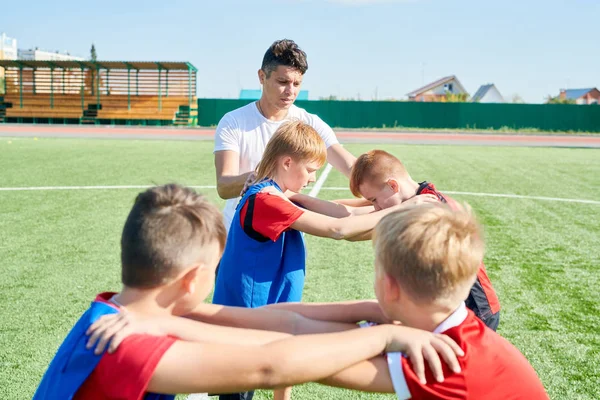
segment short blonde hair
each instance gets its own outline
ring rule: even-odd
[[[463,289],[471,286],[484,255],[484,244],[482,228],[468,205],[462,211],[453,211],[444,203],[419,205],[384,216],[375,229],[374,243],[377,262],[388,274],[396,279],[403,289],[416,301],[427,303],[445,299],[456,300],[456,296],[461,295]]]
[[[309,125],[299,120],[295,120],[281,125],[267,144],[261,160],[256,169],[256,183],[268,177],[272,176],[276,169],[279,158],[286,155],[292,157],[295,161],[318,162],[320,167],[325,163],[327,156],[327,152],[325,144],[323,140],[315,130]]]
[[[398,177],[402,178],[408,176],[406,169],[402,163],[398,158],[387,152],[382,150],[372,150],[358,157],[352,168],[350,179],[350,189],[353,195],[357,197],[362,197],[359,189],[360,185],[367,181],[378,182],[382,183],[389,178],[394,177]]]

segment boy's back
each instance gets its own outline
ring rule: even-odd
[[[147,393],[146,389],[159,362],[164,354],[177,339],[167,336],[155,336],[136,334],[128,337],[119,347],[115,353],[104,353],[93,371],[79,389],[73,400],[88,400],[112,398],[154,400],[165,400],[174,399],[174,395]],[[98,295],[95,302],[107,304],[119,309],[109,301],[116,293],[107,292]]]
[[[495,331],[499,325],[500,313],[500,302],[487,273],[483,260],[477,273],[477,277],[470,291],[466,301],[467,307],[475,312],[477,316],[489,327]],[[435,195],[441,202],[446,204],[453,210],[460,210],[461,206],[456,200],[438,191],[433,184],[425,181],[420,183],[416,195],[429,194]]]
[[[146,389],[157,365],[163,355],[176,340],[166,336],[134,335],[127,338],[114,354],[105,353],[101,355],[94,354],[92,349],[85,348],[88,338],[86,331],[100,316],[119,312],[119,308],[109,301],[116,294],[107,292],[99,294],[88,309],[70,332],[68,337],[62,344],[35,394],[33,399],[64,398],[83,399],[87,400],[113,398],[130,399],[163,400],[174,399],[173,395],[162,395],[146,393]]]
[[[399,399],[480,399],[493,400],[516,399],[531,400],[548,398],[542,385],[534,370],[522,354],[512,344],[490,329],[463,305],[439,326],[435,332],[447,334],[464,350],[465,356],[459,359],[462,369],[460,373],[445,373],[444,383],[435,383],[435,380],[428,371],[427,382],[433,382],[423,386],[410,367],[410,361],[399,353],[388,353],[388,362],[394,387]]]

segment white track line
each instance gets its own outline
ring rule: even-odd
[[[123,185],[119,186],[60,186],[38,187],[0,187],[0,191],[40,191],[63,190],[102,190],[125,189],[144,189],[154,186],[152,185]],[[206,185],[202,186],[189,186],[193,188],[208,189],[214,189],[217,187],[213,185]]]
[[[154,185],[122,185],[118,186],[52,186],[20,187],[0,187],[0,192],[5,191],[45,191],[68,190],[103,190],[126,189],[145,189]],[[512,198],[537,200],[576,203],[600,205],[600,201],[592,200],[563,198],[536,196],[509,194],[483,193],[471,192],[447,191],[442,191],[443,193],[470,196],[505,198]],[[320,190],[341,191],[349,191],[349,187],[326,187],[322,186],[326,179],[328,174],[331,169],[331,165],[328,165],[313,187],[309,195],[316,196]],[[189,187],[200,189],[216,189],[215,185],[198,185]]]
[[[588,204],[593,204],[600,205],[600,201],[581,199],[557,198],[553,197],[533,196],[510,194],[482,193],[473,192],[469,192],[449,191],[441,190],[442,193],[451,194],[471,196],[487,197],[508,198],[528,199],[549,201],[566,202]],[[347,187],[323,187],[322,190],[346,191],[349,190]]]
[[[316,197],[320,191],[329,174],[332,169],[332,165],[331,164],[327,164],[327,165],[317,180],[309,193],[309,196],[314,197]]]

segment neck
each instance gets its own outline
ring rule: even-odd
[[[172,315],[177,298],[171,294],[168,287],[163,287],[156,289],[137,289],[124,286],[120,293],[114,296],[113,302],[117,305],[126,307],[129,311],[150,316],[157,316]]]
[[[403,309],[401,314],[403,317],[398,319],[407,326],[432,332],[458,308],[460,304],[447,305],[437,304],[422,306],[411,303],[409,306],[403,305]]]
[[[402,201],[405,201],[415,196],[417,191],[419,187],[419,183],[415,182],[410,176],[397,182],[399,183],[399,191]]]
[[[269,178],[274,181],[284,193],[287,191],[287,187],[284,184],[282,179],[276,174]]]
[[[287,109],[280,109],[268,103],[265,97],[261,97],[257,102],[257,107],[260,113],[267,119],[271,121],[280,121],[286,118],[289,110]]]

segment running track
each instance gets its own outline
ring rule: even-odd
[[[389,131],[375,130],[370,131],[350,130],[336,130],[337,137],[343,143],[384,143],[429,144],[475,145],[504,146],[539,146],[600,148],[600,135],[574,135],[548,134],[544,135],[532,134],[490,134],[486,132],[476,133],[416,132]],[[206,128],[197,129],[162,127],[131,127],[48,125],[26,125],[6,124],[0,126],[0,136],[7,137],[46,137],[69,138],[100,138],[123,139],[190,140],[212,140],[214,135],[214,129]]]

